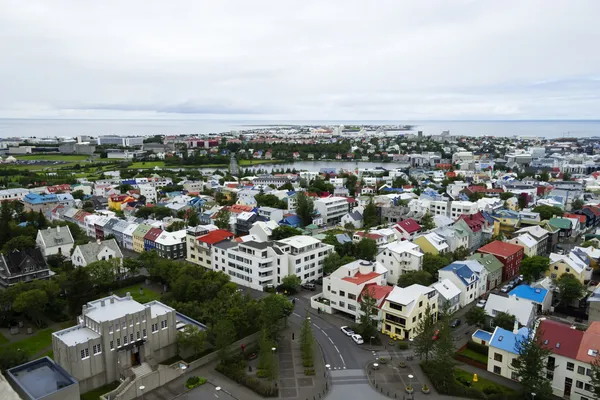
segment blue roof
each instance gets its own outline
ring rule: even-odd
[[[320,173],[327,173],[331,174],[331,173],[335,174],[337,170],[335,169],[337,168],[320,168]]]
[[[128,179],[126,180],[122,180],[122,184],[136,185],[137,183],[138,182],[134,179]]]
[[[59,201],[63,201],[74,200],[74,199],[71,194],[66,193],[64,194],[56,194],[57,198]]]
[[[347,242],[352,242],[352,240],[348,234],[344,233],[342,234],[337,234],[336,236],[336,240],[341,244],[343,244]]]
[[[293,227],[299,226],[301,223],[301,219],[296,215],[291,215],[286,217],[279,223],[285,225],[289,225]]]
[[[405,190],[402,188],[391,188],[385,187],[387,188],[383,188],[382,191],[386,192],[390,192],[394,191],[398,192],[402,192]]]
[[[463,282],[467,286],[472,283],[471,278],[474,274],[476,282],[479,278],[474,271],[469,268],[468,265],[458,262],[454,262],[441,269],[447,271],[451,271],[455,273]]]
[[[538,288],[533,288],[528,285],[523,284],[518,286],[509,292],[509,295],[516,295],[516,297],[526,299],[538,303],[542,303],[548,293],[548,289]]]
[[[46,194],[42,195],[34,193],[30,193],[25,196],[23,201],[32,204],[40,204],[48,202],[57,202],[58,200],[56,195],[54,194]]]
[[[510,352],[514,354],[518,354],[518,350],[516,348],[517,341],[521,341],[522,340],[529,335],[529,328],[524,327],[519,329],[516,334],[512,332],[499,327],[496,327],[491,339],[490,343],[490,347],[495,347],[505,351]]]
[[[479,329],[478,329],[473,333],[472,337],[474,337],[484,341],[487,343],[489,343],[491,339],[492,335],[492,333]]]

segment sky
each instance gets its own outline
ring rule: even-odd
[[[205,0],[110,0],[96,1],[0,0],[0,118],[186,118],[264,120],[297,120],[568,119],[600,119],[600,23],[600,0],[508,0],[502,1],[440,0],[317,1]]]

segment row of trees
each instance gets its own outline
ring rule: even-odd
[[[417,271],[410,271],[401,275],[398,280],[397,285],[401,287],[406,287],[416,283],[421,285],[428,286],[437,280],[438,271],[442,268],[457,260],[464,260],[469,254],[468,249],[461,247],[453,252],[445,255],[436,255],[429,253],[425,253],[423,257],[422,269]]]

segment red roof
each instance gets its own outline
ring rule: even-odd
[[[516,254],[523,250],[523,246],[516,245],[511,243],[504,242],[496,240],[478,249],[477,251],[501,256],[501,257],[506,258]]]
[[[504,191],[502,188],[498,188],[490,189],[484,186],[471,186],[467,188],[470,192],[475,193],[504,193]]]
[[[592,206],[586,206],[582,208],[585,208],[589,209],[592,213],[593,212],[595,216],[600,216],[600,209],[597,208]]]
[[[144,237],[144,239],[155,241],[158,236],[160,236],[163,231],[159,228],[151,228],[146,234]]]
[[[215,244],[221,242],[234,236],[234,234],[226,230],[221,229],[217,229],[212,231],[207,234],[197,238],[198,241],[209,244]]]
[[[569,213],[565,213],[563,216],[563,217],[568,218],[573,218],[578,219],[580,223],[586,223],[586,217],[585,215],[581,215]]]
[[[357,285],[362,284],[372,279],[379,277],[382,274],[373,271],[366,274],[362,274],[358,271],[354,277],[345,277],[341,279],[343,280]]]
[[[249,212],[253,210],[253,207],[251,206],[235,204],[231,206],[230,205],[229,210],[230,212],[234,213]]]
[[[453,178],[457,176],[456,172],[450,171],[445,173],[446,177],[451,178]]]
[[[368,292],[371,296],[377,300],[381,300],[386,298],[393,289],[393,286],[385,285],[379,285],[375,283],[368,283],[364,288],[361,294]]]
[[[477,214],[469,215],[462,214],[459,218],[459,219],[464,220],[469,227],[473,232],[478,232],[482,229],[483,223],[483,216],[478,212]]]
[[[578,350],[576,359],[588,363],[592,363],[596,357],[589,354],[589,351],[592,350],[598,351],[600,348],[600,322],[594,320],[591,324],[583,334],[580,345]]]
[[[410,234],[411,233],[417,232],[421,230],[421,226],[414,220],[410,218],[409,219],[402,221],[398,222],[395,227],[396,229],[400,228]]]
[[[547,319],[542,321],[539,326],[540,338],[544,346],[553,353],[559,355],[573,359],[576,359],[580,344],[585,333],[576,329],[572,329],[570,325]]]
[[[375,240],[382,238],[382,235],[372,233],[358,232],[357,231],[356,235],[365,238],[367,238]]]

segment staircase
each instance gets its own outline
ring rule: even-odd
[[[148,374],[152,372],[152,368],[151,367],[148,363],[144,362],[139,365],[131,368],[133,372],[135,375],[136,379]]]

